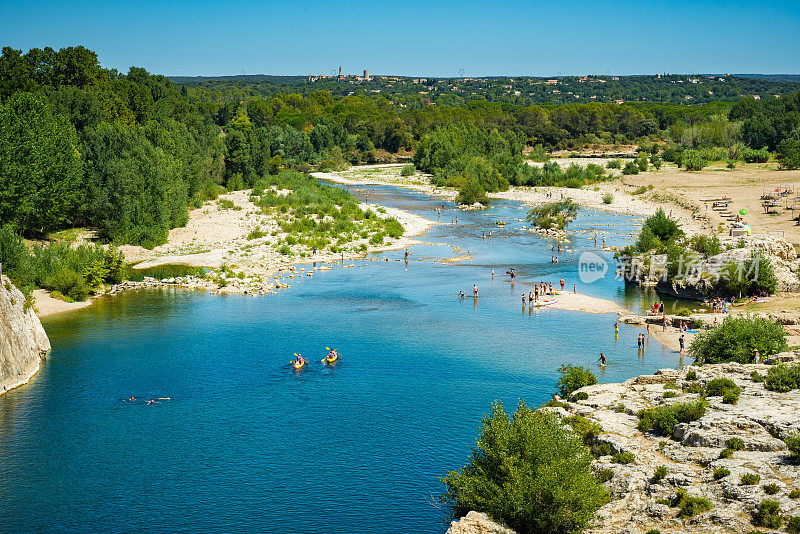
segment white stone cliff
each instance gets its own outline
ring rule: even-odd
[[[25,298],[21,291],[12,285],[8,278],[3,276],[0,282],[0,394],[25,383],[39,370],[41,350],[50,351],[50,342],[32,306],[25,310]]]

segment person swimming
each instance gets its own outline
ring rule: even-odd
[[[601,352],[600,351],[600,356],[598,360],[599,361],[601,366],[605,366],[606,364],[606,356]]]

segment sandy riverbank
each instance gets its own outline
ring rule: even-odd
[[[180,264],[217,269],[227,266],[250,277],[265,279],[295,264],[340,262],[344,260],[361,258],[373,252],[404,249],[420,242],[412,238],[421,235],[437,223],[406,211],[374,204],[360,203],[362,209],[370,208],[381,217],[394,217],[405,229],[404,235],[397,239],[387,238],[383,245],[375,245],[363,238],[366,250],[286,256],[271,243],[287,235],[281,231],[275,216],[264,214],[249,198],[250,191],[233,191],[219,197],[233,203],[234,208],[223,208],[218,201],[206,203],[202,208],[190,210],[188,225],[170,231],[167,243],[150,250],[137,246],[126,245],[121,247],[127,262],[136,263],[137,269],[167,264]],[[92,301],[69,303],[49,297],[45,290],[35,292],[38,317],[43,317],[72,310],[90,305]],[[265,234],[261,237],[250,239],[250,233],[257,228]]]

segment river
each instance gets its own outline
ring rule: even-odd
[[[260,298],[166,289],[135,291],[99,300],[95,305],[44,321],[54,350],[30,384],[0,395],[0,532],[157,532],[442,533],[449,520],[435,502],[443,487],[437,478],[464,465],[482,418],[496,399],[513,408],[520,398],[535,406],[551,398],[559,365],[566,363],[591,367],[604,383],[679,365],[679,356],[652,341],[643,355],[637,353],[635,339],[640,330],[622,324],[618,339],[612,332],[616,316],[521,307],[519,294],[533,281],[578,283],[579,292],[613,300],[635,310],[646,304],[641,295],[610,275],[590,285],[579,283],[575,262],[551,263],[550,241],[521,229],[524,208],[515,202],[498,202],[486,211],[464,212],[445,202],[441,222],[460,221],[433,227],[411,251],[407,265],[401,251],[388,252],[293,280],[291,289]],[[443,201],[389,186],[369,188],[369,200],[414,212],[434,220]],[[634,217],[582,210],[572,229],[602,229],[610,244],[619,244],[639,222]],[[297,351],[312,360],[311,367],[295,373],[287,364]],[[333,368],[319,364],[326,347],[337,348],[343,357]],[[450,265],[439,260],[453,255],[452,244],[473,258]],[[575,257],[594,246],[586,234],[574,238]],[[509,265],[515,268],[518,282],[512,286],[504,273]],[[594,364],[601,350],[610,362],[603,371]],[[481,298],[456,298],[459,289],[470,295],[474,283]],[[151,406],[144,403],[151,397],[171,398]],[[492,240],[480,238],[483,232],[493,232]]]

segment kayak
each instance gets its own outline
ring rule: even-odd
[[[327,364],[331,365],[337,361],[338,360],[338,356],[332,358],[327,356],[325,360]]]
[[[305,366],[306,362],[305,360],[299,363],[296,360],[293,364],[293,366],[295,370],[299,370],[303,368]]]
[[[557,302],[556,298],[551,300],[542,300],[534,301],[531,305],[535,307],[539,307],[551,305],[556,303]]]

